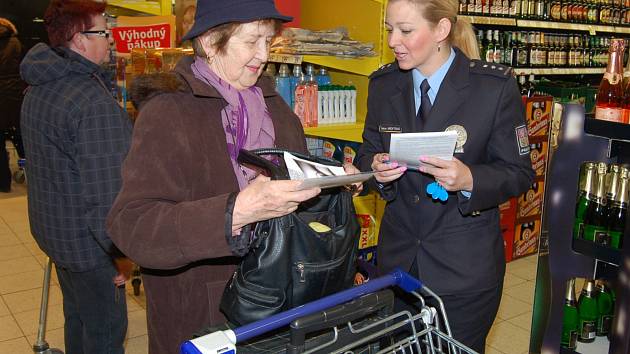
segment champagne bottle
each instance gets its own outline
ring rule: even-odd
[[[605,73],[601,81],[597,95],[595,114],[595,119],[617,122],[622,122],[622,111],[623,89],[622,84],[623,68],[622,64],[624,49],[624,39],[613,39],[610,44],[607,68]]]
[[[581,342],[589,343],[594,341],[596,336],[596,328],[598,317],[598,313],[597,302],[594,296],[595,294],[595,285],[594,280],[587,280],[584,284],[577,306],[578,310],[579,318],[578,336],[577,340]]]
[[[607,167],[606,163],[600,162],[597,166],[597,170],[596,179],[593,180],[594,185],[590,187],[593,192],[594,190],[594,197],[589,204],[584,215],[584,230],[583,234],[585,239],[591,241],[604,245],[603,243],[607,241],[606,218],[607,213],[605,203],[605,182]]]
[[[575,211],[575,217],[573,231],[573,238],[583,238],[584,226],[584,216],[592,198],[594,198],[592,187],[596,174],[596,170],[597,164],[594,162],[584,162],[581,166],[580,171],[578,196]]]
[[[622,122],[626,124],[630,124],[630,59],[629,59],[625,70],[623,74],[623,94],[622,115]],[[629,11],[630,13],[630,8]]]
[[[561,346],[570,349],[575,349],[578,335],[579,323],[579,316],[576,304],[575,289],[575,279],[571,278],[567,283],[565,295],[565,300],[563,310],[563,314],[562,325],[563,323],[561,338]]]
[[[617,249],[621,249],[623,246],[623,239],[625,230],[626,218],[626,214],[628,205],[629,177],[629,170],[624,167],[621,167],[619,177],[618,190],[609,208],[607,226],[608,224],[608,232],[610,239],[610,247]]]
[[[596,332],[596,336],[607,336],[611,329],[614,313],[614,308],[612,296],[612,293],[608,285],[604,281],[600,280],[597,283],[597,290],[598,290],[596,298],[597,302],[598,314],[598,318]]]

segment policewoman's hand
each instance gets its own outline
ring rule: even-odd
[[[462,162],[455,157],[450,161],[432,157],[421,157],[420,161],[429,165],[420,166],[420,171],[434,176],[437,182],[443,186],[448,191],[454,192],[459,191],[465,191],[472,192],[473,188],[473,178],[470,169]]]
[[[382,153],[380,154],[375,154],[371,166],[372,170],[377,172],[375,174],[375,179],[380,183],[386,183],[391,182],[401,177],[407,169],[405,166],[400,166],[397,162],[389,160],[389,154]]]

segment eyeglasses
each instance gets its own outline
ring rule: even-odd
[[[107,38],[109,38],[111,34],[110,30],[89,30],[85,31],[81,31],[80,33],[82,34],[91,35],[95,35]]]

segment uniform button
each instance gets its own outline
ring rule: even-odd
[[[412,199],[413,201],[413,203],[419,203],[420,200],[420,196],[418,195],[414,195]]]
[[[422,243],[420,242],[422,241],[418,240],[416,241],[417,245],[420,245]]]

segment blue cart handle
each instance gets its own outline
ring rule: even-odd
[[[373,279],[361,285],[324,297],[320,299],[252,323],[239,327],[234,330],[237,342],[242,342],[268,332],[289,324],[294,320],[303,317],[325,310],[367,294],[375,292],[387,287],[395,285],[408,292],[416,291],[422,288],[422,283],[405,272],[397,269],[385,276]]]
[[[233,330],[212,333],[194,340],[183,343],[181,349],[181,354],[226,353],[235,353],[229,349],[234,347],[236,343],[245,341],[289,324],[296,319],[304,317],[350,301],[367,294],[376,292],[382,289],[395,285],[407,292],[417,291],[423,288],[423,283],[402,270],[397,269],[387,275],[373,279],[361,285],[336,293],[269,317],[237,328]],[[224,343],[229,346],[219,345],[220,350],[203,351],[196,344],[202,345],[204,349],[213,348],[218,337],[218,343]]]

